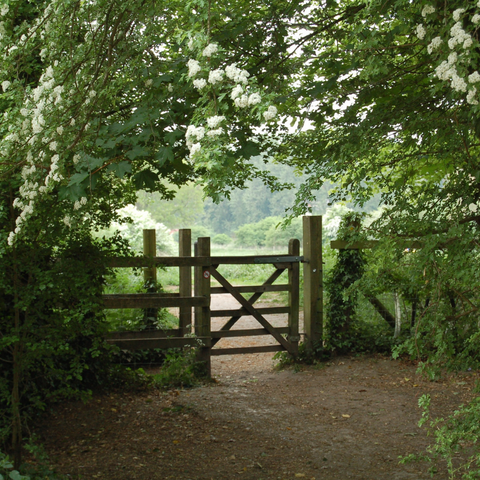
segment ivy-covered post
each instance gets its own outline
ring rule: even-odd
[[[340,225],[338,233],[338,238],[346,243],[344,247],[339,250],[336,263],[330,271],[325,283],[328,299],[326,314],[327,340],[328,348],[337,353],[342,354],[350,351],[353,345],[352,329],[357,303],[357,292],[351,290],[352,285],[362,277],[365,269],[365,261],[363,253],[352,244],[361,239],[361,225],[364,214],[352,212],[344,216]]]
[[[143,229],[143,254],[151,260],[152,258],[152,265],[144,268],[144,283],[147,293],[156,293],[157,289],[157,272],[156,267],[153,263],[153,260],[156,255],[156,233],[154,229]],[[146,308],[144,312],[144,322],[146,326],[152,327],[156,325],[158,313],[158,309],[154,308]]]
[[[305,345],[307,353],[313,354],[315,350],[321,349],[323,341],[323,272],[322,249],[322,216],[303,216],[303,223],[304,288],[304,317]]]

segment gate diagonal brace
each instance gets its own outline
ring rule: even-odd
[[[272,325],[260,314],[256,310],[242,295],[235,291],[235,287],[230,284],[216,269],[212,268],[211,273],[214,277],[256,320],[287,350],[288,351],[292,350],[290,344],[282,335],[278,333]]]
[[[272,274],[261,286],[266,286],[271,285],[278,279],[285,269],[276,269]],[[221,331],[230,330],[241,317],[242,316],[232,316],[227,322],[224,326],[220,329]],[[247,301],[252,305],[262,296],[264,292],[257,292],[250,297]],[[216,339],[212,339],[212,346],[213,346],[220,341],[220,337]],[[218,265],[211,269],[216,271]]]

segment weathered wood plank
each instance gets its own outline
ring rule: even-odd
[[[275,352],[287,350],[281,345],[267,345],[263,346],[242,347],[238,348],[211,348],[211,356],[246,354],[257,353]]]
[[[323,339],[323,280],[322,271],[323,267],[322,254],[322,216],[303,216],[303,250],[305,258],[304,269],[304,313],[305,343],[307,351],[312,351],[316,346],[320,345]]]
[[[113,344],[124,350],[153,349],[157,348],[161,349],[180,348],[187,346],[196,346],[197,344],[196,340],[200,340],[205,347],[209,347],[211,343],[211,339],[208,337],[178,337],[176,338],[154,338],[132,339],[107,339],[108,343]]]
[[[230,330],[220,331],[212,331],[211,333],[212,339],[228,338],[248,336],[256,336],[271,335],[269,331],[263,328],[257,328],[259,329]],[[289,327],[276,327],[277,332],[281,334],[289,334]]]
[[[204,256],[200,255],[195,257],[184,256],[172,257],[117,257],[107,260],[107,266],[114,268],[142,267],[161,266],[205,266],[225,264],[254,264],[259,263],[258,259],[261,258],[263,263],[279,264],[289,266],[293,258],[288,255],[269,255],[260,257],[254,256]],[[300,262],[303,261],[303,257],[298,257]]]
[[[118,257],[110,259],[107,263],[107,266],[114,268],[126,268],[149,267],[153,265],[170,267],[191,266],[195,266],[210,265],[210,258],[179,256],[177,257],[156,257],[152,258],[142,257]]]
[[[179,292],[182,297],[192,297],[192,266],[179,266]],[[191,332],[192,326],[192,306],[180,306],[179,317],[179,326],[182,332],[181,337]],[[179,255],[182,257],[191,257],[191,229],[179,229]]]
[[[276,285],[270,285],[248,286],[235,286],[236,291],[240,293],[250,293],[259,292],[263,293],[267,292],[290,291],[290,285],[286,284],[278,284]],[[211,293],[216,294],[229,293],[224,287],[211,287]]]
[[[284,263],[288,264],[293,261],[298,262],[302,262],[304,257],[296,257],[295,259],[290,255],[264,255],[260,256],[258,255],[256,256],[214,256],[210,257],[212,265],[235,264],[269,264]]]
[[[204,306],[195,307],[194,314],[195,334],[199,337],[207,337],[210,339],[211,322],[210,311],[210,302],[211,298],[210,289],[210,273],[211,267],[203,265],[195,267],[195,296],[204,297],[208,303]],[[211,377],[211,367],[210,348],[211,342],[209,345],[198,349],[197,360],[203,364],[204,373],[207,377]],[[210,237],[199,237],[196,243],[195,255],[201,257],[210,257]]]
[[[289,295],[289,309],[288,322],[289,330],[287,338],[292,346],[290,353],[296,357],[298,354],[298,344],[300,339],[299,334],[299,303],[300,299],[299,292],[299,263],[292,263],[289,272],[289,282],[290,286]],[[289,242],[289,254],[294,256],[299,255],[300,249],[300,243],[298,239],[291,239]]]
[[[251,314],[247,309],[243,308],[242,309],[222,310],[211,310],[211,317],[215,317],[215,318],[232,316],[235,317],[250,316]],[[290,313],[290,307],[285,306],[283,307],[272,307],[256,308],[255,311],[261,315],[276,314],[286,314]]]
[[[181,297],[177,294],[165,296],[162,294],[133,294],[129,295],[103,295],[104,307],[106,309],[154,308],[179,307],[187,306],[194,307],[207,307],[209,304],[209,299],[205,297]]]

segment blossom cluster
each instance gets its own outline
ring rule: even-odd
[[[472,61],[474,48],[478,47],[478,41],[464,27],[465,8],[457,8],[451,15],[453,25],[448,28],[448,40],[438,35],[431,39],[427,47],[427,52],[442,60],[435,69],[435,75],[438,79],[448,82],[455,92],[466,94],[466,102],[473,105],[479,105],[478,94],[476,85],[480,80],[480,75]],[[431,5],[424,5],[422,15],[428,22],[437,9]],[[421,40],[428,36],[427,28],[422,24],[416,26],[416,35]],[[475,13],[466,24],[473,25],[480,23],[480,13]],[[480,10],[480,0],[476,4],[476,8]],[[441,50],[445,42],[449,48]]]
[[[192,82],[195,88],[205,94],[221,90],[226,91],[222,98],[230,98],[236,108],[240,110],[262,105],[262,97],[259,91],[253,88],[249,81],[250,73],[246,70],[239,68],[235,63],[219,68],[211,68],[211,59],[221,51],[216,43],[210,43],[201,50],[201,58],[206,56],[209,60],[207,64],[192,58],[187,61],[188,77]],[[212,138],[219,137],[225,133],[225,129],[219,125],[227,121],[226,116],[214,115],[206,118],[206,125],[197,126],[193,125],[188,126],[186,134],[186,144],[189,149],[191,158],[201,150],[202,146],[201,141],[205,138]],[[263,112],[263,121],[269,121],[275,118],[277,114],[277,108],[270,104]],[[196,43],[194,39],[190,39],[188,46],[192,50]]]
[[[0,141],[0,157],[15,159],[20,167],[22,183],[12,204],[16,211],[15,227],[8,237],[8,244],[13,245],[17,237],[26,226],[28,219],[40,211],[40,207],[58,184],[65,181],[67,160],[70,156],[66,151],[66,147],[71,141],[66,130],[75,125],[75,119],[68,113],[73,91],[65,92],[65,80],[58,60],[49,61],[48,49],[43,48],[40,54],[45,66],[36,86],[27,91],[14,75],[9,75],[9,65],[17,65],[17,56],[28,55],[29,51],[37,50],[39,44],[54,46],[52,42],[56,41],[53,24],[57,7],[54,2],[47,4],[42,14],[35,18],[31,24],[24,22],[21,33],[16,36],[16,32],[6,28],[7,23],[11,24],[11,19],[4,17],[11,13],[7,4],[0,9],[0,46],[3,50],[2,65],[0,72],[1,93],[7,93],[16,99],[17,108],[11,112],[6,111],[3,116],[9,132]],[[84,94],[84,105],[95,100],[96,92],[90,87]],[[87,204],[87,197],[82,197],[71,206],[73,210],[79,210]],[[62,222],[70,228],[74,214],[65,216]],[[81,69],[77,71],[76,88],[80,88]],[[93,24],[91,28],[100,28]],[[83,83],[88,85],[88,79]],[[77,127],[74,134],[78,134]]]

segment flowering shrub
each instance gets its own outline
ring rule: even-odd
[[[466,94],[466,102],[471,105],[479,105],[478,94],[476,85],[480,80],[480,75],[477,69],[477,51],[479,46],[478,27],[480,20],[480,0],[468,8],[458,8],[446,15],[443,10],[437,11],[434,6],[428,4],[424,6],[421,13],[425,23],[416,26],[416,35],[421,40],[428,40],[427,52],[438,62],[435,71],[435,75],[438,79],[449,83],[453,91],[459,94]]]
[[[228,65],[218,44],[208,42],[208,36],[196,34],[189,39],[188,48],[197,58],[190,58],[187,63],[188,69],[188,78],[196,89],[202,94],[201,102],[207,106],[196,113],[194,117],[196,125],[190,124],[187,130],[186,137],[191,159],[198,166],[210,169],[215,165],[211,160],[213,151],[217,157],[238,145],[228,128],[234,117],[241,114],[256,124],[272,120],[277,116],[277,108],[273,105],[269,105],[273,99],[272,95],[262,95],[260,88],[247,70],[241,69],[234,63]],[[250,112],[240,112],[250,107]]]

